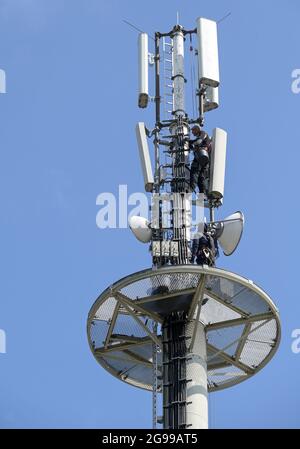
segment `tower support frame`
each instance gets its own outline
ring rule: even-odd
[[[191,263],[191,210],[184,194],[190,193],[190,176],[189,155],[193,148],[189,135],[189,125],[197,123],[203,128],[207,85],[198,82],[199,114],[197,118],[189,118],[185,109],[184,44],[185,35],[197,33],[197,29],[187,30],[177,23],[168,33],[155,32],[155,94],[156,118],[155,127],[151,132],[147,130],[147,137],[154,136],[155,158],[155,172],[153,190],[153,197],[158,197],[158,213],[152,215],[152,269],[137,273],[122,279],[104,291],[91,309],[88,319],[88,331],[90,348],[97,361],[112,374],[124,382],[153,392],[153,428],[157,423],[157,392],[163,392],[163,414],[162,421],[164,429],[208,429],[208,391],[215,391],[232,386],[252,376],[267,363],[276,351],[280,340],[280,324],[277,310],[268,296],[252,282],[229,272],[204,265],[195,267]],[[172,119],[161,121],[161,89],[162,81],[160,71],[161,60],[160,49],[160,38],[170,36],[172,43],[172,66],[170,79],[172,91]],[[169,226],[163,224],[163,195],[172,195]],[[160,145],[164,145],[171,160],[169,164],[161,165]],[[215,221],[214,212],[216,205],[208,197],[205,206],[210,208],[210,222]],[[169,134],[161,140],[161,130],[169,130]],[[163,174],[166,166],[169,171],[168,176]],[[232,337],[228,338],[228,329],[232,330]],[[171,191],[163,191],[166,184]],[[253,341],[248,337],[255,335]],[[105,333],[106,323],[109,329]]]

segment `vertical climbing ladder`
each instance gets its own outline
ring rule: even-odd
[[[153,374],[153,379],[152,400],[152,413],[153,425],[153,429],[157,429],[157,405],[158,383],[158,366],[157,353],[158,349],[157,345],[154,341],[152,344],[152,352]],[[154,323],[153,328],[153,332],[157,337],[157,323]]]
[[[173,41],[171,38],[163,37],[162,42],[162,47],[163,77],[163,81],[162,79],[163,87],[163,102],[164,108],[163,106],[164,118],[166,120],[172,118],[173,108],[173,87],[174,89],[173,82]]]

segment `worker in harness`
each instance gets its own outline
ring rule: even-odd
[[[196,238],[192,240],[192,248],[191,263],[195,263],[195,260],[198,265],[202,265],[215,266],[215,260],[219,255],[218,245],[217,240],[208,230],[207,224],[204,222],[203,231],[202,233],[198,228],[198,233]]]
[[[209,177],[209,164],[211,145],[211,140],[207,133],[203,130],[201,130],[200,126],[197,124],[192,127],[192,133],[195,138],[190,140],[190,147],[194,152],[194,158],[191,165],[190,176],[190,185],[191,191],[195,191],[197,185],[199,189],[199,193],[206,193],[208,188],[206,184]]]

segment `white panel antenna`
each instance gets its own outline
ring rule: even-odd
[[[138,37],[138,59],[139,81],[138,104],[139,108],[146,108],[148,104],[149,99],[148,76],[148,37],[147,33],[140,33]]]
[[[147,139],[145,125],[142,121],[136,124],[136,134],[139,151],[141,164],[144,180],[145,190],[148,192],[152,192],[154,183],[153,173],[152,168]]]
[[[204,106],[204,112],[206,112],[210,111],[219,107],[219,89],[218,87],[214,87],[208,86],[206,90],[206,96]]]
[[[227,132],[220,128],[215,128],[213,131],[212,141],[211,156],[211,165],[210,178],[209,195],[212,200],[219,200],[223,198],[224,194],[225,173],[226,161]]]
[[[198,53],[198,67],[199,85],[202,84],[209,86],[216,87],[220,84],[219,75],[218,45],[217,38],[217,22],[203,18],[198,18],[197,21]]]

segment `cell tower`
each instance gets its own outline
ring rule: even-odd
[[[211,138],[204,129],[205,114],[218,107],[219,71],[217,33],[217,22],[198,17],[195,29],[187,30],[178,24],[166,33],[155,32],[155,54],[149,54],[147,33],[140,33],[138,40],[139,68],[139,87],[138,106],[145,109],[154,99],[156,114],[155,127],[149,131],[141,121],[135,126],[146,193],[151,193],[151,218],[131,217],[128,224],[138,240],[149,245],[152,257],[152,267],[125,277],[103,291],[92,307],[88,316],[87,329],[90,348],[97,361],[114,376],[131,385],[153,391],[153,428],[160,424],[166,429],[199,429],[208,427],[208,393],[230,387],[252,377],[271,359],[278,347],[280,339],[280,323],[277,309],[268,295],[250,280],[215,266],[219,245],[226,256],[232,255],[238,245],[242,234],[244,219],[242,212],[237,212],[222,220],[216,220],[214,211],[223,204],[225,172],[227,132],[219,128],[213,129]],[[148,86],[148,65],[155,66],[155,98],[150,98]],[[190,54],[191,74],[188,80],[185,74],[185,52],[188,45]],[[148,144],[150,137],[154,143],[154,165],[151,160]],[[189,115],[186,104],[188,87],[192,98]],[[199,220],[194,223],[192,219],[195,210]]]

